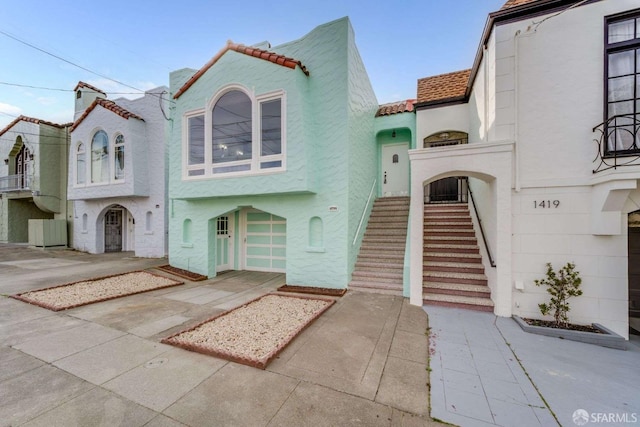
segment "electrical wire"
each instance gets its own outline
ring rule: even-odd
[[[99,73],[81,65],[77,64],[62,57],[32,44],[21,39],[13,35],[2,30],[0,30],[0,34],[1,34],[18,42],[25,45],[61,61],[85,71],[108,80],[129,88],[140,92],[145,93],[145,91],[120,81],[112,78],[106,75]],[[151,95],[158,96],[157,94],[151,93]]]

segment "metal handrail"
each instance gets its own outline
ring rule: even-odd
[[[482,222],[477,209],[471,188],[468,181],[468,178],[466,178],[468,190],[472,204],[479,226],[484,245],[489,259],[490,264],[492,267],[496,267],[496,264],[493,258],[483,229]]]
[[[363,223],[370,204],[371,200],[377,181],[377,179],[374,179],[373,184],[370,191],[367,202],[365,206],[353,241],[352,246],[356,244]]]

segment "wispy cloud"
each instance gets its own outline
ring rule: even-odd
[[[10,104],[0,102],[0,113],[4,113],[3,116],[7,117],[7,115],[12,116],[16,116],[20,115],[22,111],[21,108]]]

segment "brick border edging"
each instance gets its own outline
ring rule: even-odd
[[[276,289],[278,292],[282,292],[299,293],[317,295],[322,295],[334,297],[341,297],[345,295],[348,289],[326,288],[322,288],[307,286],[289,285],[285,284]]]
[[[622,350],[627,350],[626,340],[621,336],[596,322],[591,325],[602,332],[601,334],[582,331],[576,331],[564,329],[559,329],[530,325],[517,315],[511,316],[521,328],[525,332],[546,336],[559,338],[596,345]]]
[[[82,280],[40,289],[19,293],[20,294],[10,295],[9,297],[29,304],[37,306],[56,312],[78,307],[128,296],[181,285],[185,283],[145,270],[137,270],[118,274],[103,276],[96,278]],[[72,286],[78,283],[85,282],[91,282],[129,274],[132,273],[144,273],[175,282],[173,283],[159,286],[154,288],[136,291],[128,293],[96,299],[91,301],[75,304],[63,307],[57,307],[49,304],[36,301],[23,296],[24,294],[65,287]]]
[[[269,363],[294,339],[337,301],[323,298],[308,297],[292,295],[282,295],[275,293],[268,293],[240,305],[234,308],[207,319],[191,327],[181,331],[161,340],[161,343],[167,344],[187,350],[224,359],[249,366],[264,370]],[[282,344],[278,346],[264,358],[260,360],[247,358],[223,351],[217,351],[201,345],[180,342],[173,340],[177,336],[195,329],[203,325],[226,315],[234,311],[247,306],[265,297],[274,295],[285,298],[293,298],[324,301],[328,303],[325,307],[320,310],[303,325],[286,337]]]
[[[203,281],[208,279],[208,277],[200,274],[191,272],[187,270],[176,267],[171,266],[169,263],[165,265],[160,266],[152,267],[166,273],[171,274],[184,279],[194,282]],[[191,274],[192,276],[179,272],[173,271],[175,270],[166,269],[166,267],[173,269],[177,269]]]

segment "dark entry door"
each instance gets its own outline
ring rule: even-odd
[[[629,317],[640,318],[640,227],[628,227],[628,278],[629,282],[628,286],[629,290]]]
[[[456,177],[450,177],[435,181],[430,184],[429,199],[430,202],[454,202],[459,201],[459,194],[458,183],[459,179]]]
[[[116,209],[109,209],[105,215],[105,252],[118,252],[122,251],[122,210]]]

